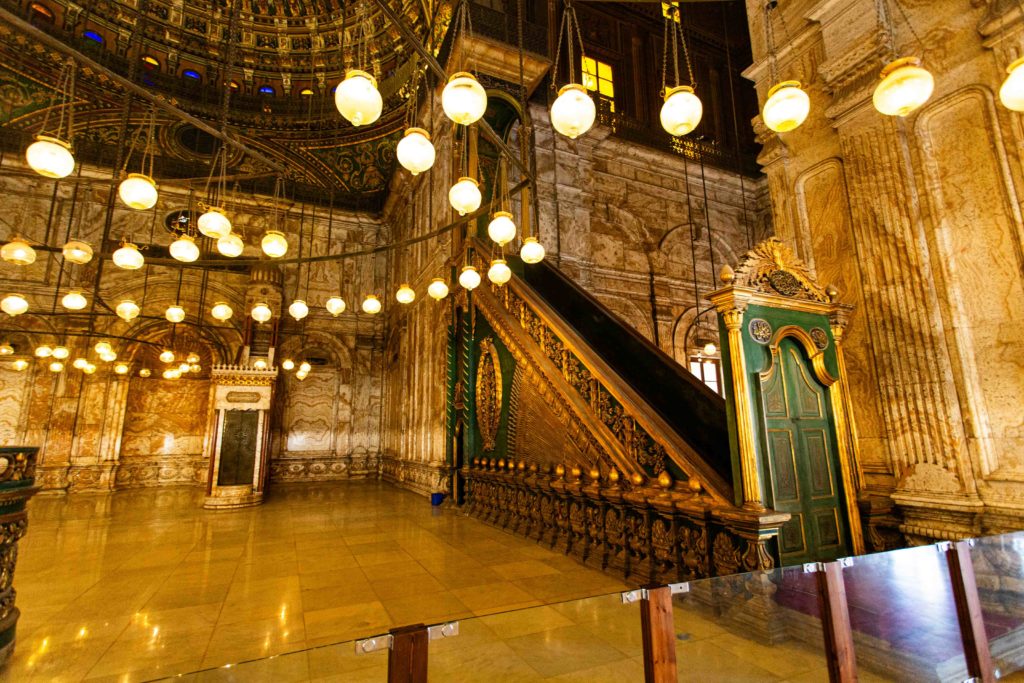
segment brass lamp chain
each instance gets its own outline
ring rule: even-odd
[[[667,74],[667,62],[670,49],[672,54],[672,61],[674,76],[674,85],[677,86],[681,84],[679,69],[679,49],[681,45],[690,87],[696,89],[696,84],[683,26],[682,25],[682,11],[678,3],[670,3],[664,19],[662,74],[662,96],[668,91]]]
[[[571,0],[567,0],[563,11],[562,20],[560,26],[555,61],[552,73],[551,87],[554,92],[558,90],[557,83],[563,38],[564,34],[569,61],[568,70],[568,83],[575,82],[573,76],[573,65],[575,64],[574,39],[578,42],[580,53],[580,70],[581,76],[580,83],[583,84],[584,73],[583,66],[585,59],[585,50],[580,31],[576,12]]]
[[[769,67],[769,79],[772,85],[779,82],[777,57],[775,45],[775,41],[773,21],[773,11],[777,6],[777,0],[769,0],[765,5],[764,19],[765,21],[765,35],[767,44]]]
[[[897,42],[897,26],[888,0],[876,0],[876,10],[878,14],[880,27],[885,37],[893,59],[899,57]],[[917,44],[923,55],[924,44],[899,0],[891,0],[903,22],[911,34],[913,39]]]
[[[454,46],[462,39],[463,50],[460,52],[461,64],[460,71],[467,71],[476,73],[477,67],[475,56],[475,46],[467,51],[465,47],[467,43],[466,37],[470,38],[468,42],[472,45],[473,32],[471,15],[468,0],[460,0],[456,11],[458,14],[455,21],[456,32],[453,43]]]
[[[54,137],[65,141],[70,144],[73,133],[73,120],[76,65],[73,59],[69,58],[62,67],[58,81],[58,87],[53,93],[46,111],[40,130],[41,135],[47,134],[51,112],[53,111],[58,96],[60,97],[59,112],[59,117]],[[62,136],[67,120],[67,137]]]

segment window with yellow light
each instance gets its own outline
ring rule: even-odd
[[[615,112],[614,99],[614,88],[613,71],[610,65],[591,57],[582,57],[583,86],[591,91],[598,93],[601,97],[608,101],[612,112]]]

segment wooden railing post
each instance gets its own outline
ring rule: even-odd
[[[995,677],[988,639],[985,629],[979,595],[970,552],[971,541],[960,541],[947,544],[945,549],[967,667],[968,675],[985,683],[993,683]]]
[[[816,564],[816,575],[826,656],[828,664],[830,680],[834,683],[852,683],[858,680],[854,647],[844,581],[842,571],[848,560]]]
[[[429,639],[428,628],[422,623],[393,629],[389,633],[392,638],[388,662],[388,683],[426,683],[428,670],[428,655]]]
[[[675,683],[677,679],[677,667],[675,647],[675,634],[672,603],[672,589],[668,586],[643,589],[640,602],[643,649],[643,658],[646,683]]]

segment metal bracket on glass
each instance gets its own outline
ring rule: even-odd
[[[950,551],[952,547],[952,541],[942,541],[935,544],[936,550],[940,553],[946,553]]]
[[[388,634],[362,639],[355,642],[355,652],[357,655],[366,654],[377,651],[390,649],[393,642],[393,636]]]
[[[816,573],[823,570],[826,563],[818,562],[814,562],[810,563],[806,563],[802,565],[804,573]],[[854,565],[854,557],[842,557],[834,561],[842,568],[848,568]]]
[[[428,627],[428,637],[430,641],[453,637],[459,635],[459,621],[453,621],[435,625]]]
[[[819,562],[812,562],[803,564],[803,573],[815,573],[821,571],[823,567],[823,563]]]
[[[621,602],[624,604],[630,604],[641,600],[645,600],[649,598],[649,590],[646,588],[641,588],[621,593]],[[688,593],[690,589],[688,582],[681,582],[666,585],[670,590],[670,594],[673,595]]]

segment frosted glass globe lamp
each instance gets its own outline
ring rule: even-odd
[[[129,322],[136,318],[140,313],[140,307],[133,300],[128,299],[120,301],[116,306],[115,309],[116,314],[124,321]]]
[[[121,362],[122,363],[117,363],[114,367],[114,372],[119,375],[124,375],[128,374],[129,370],[129,366],[125,363]]]
[[[794,130],[806,120],[810,110],[810,99],[802,89],[799,81],[784,81],[774,86],[769,90],[762,114],[765,125],[772,131],[781,133]]]
[[[441,278],[434,278],[428,287],[427,291],[429,296],[434,299],[439,301],[445,298],[449,294],[449,289],[445,281]]]
[[[258,370],[266,370],[268,366],[266,359],[261,358],[254,360],[253,367]]]
[[[0,343],[0,356],[8,356],[14,354],[14,349],[7,341]]]
[[[253,306],[250,312],[251,317],[259,323],[264,323],[271,319],[272,315],[272,311],[266,303],[260,302]]]
[[[714,356],[717,352],[717,346],[714,342],[708,341],[710,342],[705,343],[702,349],[703,354],[706,356]]]
[[[86,374],[91,375],[95,373],[98,367],[93,363],[87,363],[81,370]]]
[[[85,368],[89,363],[87,359],[79,357],[75,359],[72,363],[72,367],[80,370]]]
[[[52,357],[59,360],[64,360],[68,358],[70,354],[69,350],[64,346],[55,346],[52,351]]]
[[[52,356],[53,350],[49,345],[43,344],[35,348],[34,353],[35,357],[40,358],[48,358]]]
[[[459,277],[459,282],[462,287],[470,291],[478,287],[481,282],[481,276],[474,266],[468,265],[463,267]]]
[[[524,238],[520,253],[521,258],[525,263],[532,264],[539,263],[545,256],[545,250],[536,237],[530,236]]]
[[[78,290],[73,290],[64,295],[61,301],[63,307],[69,310],[81,310],[85,308],[87,304],[87,301],[84,295]]]
[[[593,100],[581,84],[570,83],[561,88],[556,99],[551,108],[551,121],[554,128],[561,134],[574,139],[590,130],[596,118],[596,108]]]
[[[139,376],[143,378],[147,378],[151,376],[152,372],[149,368],[143,368],[139,370]]]
[[[217,244],[217,249],[220,254],[227,257],[234,258],[240,255],[244,249],[244,243],[240,236],[234,233],[232,233],[218,239]]]
[[[194,352],[189,352],[186,357],[186,364],[193,365],[199,363],[200,359],[199,355]]]
[[[452,207],[461,215],[474,212],[479,208],[482,200],[479,184],[475,179],[467,177],[460,177],[458,181],[449,189],[449,200]]]
[[[486,111],[487,103],[487,93],[472,73],[464,72],[456,72],[451,75],[442,93],[442,107],[447,117],[456,123],[464,125],[469,125],[479,120]]]
[[[211,309],[211,314],[214,319],[223,322],[231,318],[233,314],[233,309],[225,302],[216,302]]]
[[[311,370],[311,366],[309,362],[303,361],[299,366],[299,371],[305,373],[309,373]]]
[[[189,263],[196,261],[200,255],[200,251],[193,238],[187,234],[183,234],[170,244],[169,251],[171,256],[178,261]]]
[[[99,355],[100,359],[105,362],[112,362],[117,359],[117,355],[114,351],[110,351]]]
[[[500,286],[506,284],[511,278],[512,274],[511,270],[504,259],[497,259],[492,262],[487,274],[489,280],[495,284]]]
[[[304,300],[299,300],[297,299],[292,302],[289,307],[289,314],[297,321],[301,320],[307,316],[309,312],[308,306]]]
[[[302,381],[308,376],[308,372],[304,372],[300,370],[300,371],[297,372],[295,376],[296,376],[297,380]]]
[[[290,359],[285,359],[282,363],[281,367],[286,371],[290,371],[294,369],[295,365],[294,361]]]
[[[428,132],[422,128],[412,127],[405,131],[404,137],[398,143],[396,149],[396,155],[400,164],[414,176],[430,169],[434,165],[436,153]]]
[[[402,304],[411,304],[415,299],[416,295],[414,290],[407,284],[402,284],[396,292],[396,300]]]
[[[904,117],[921,107],[931,96],[934,89],[934,79],[931,73],[921,67],[921,59],[914,57],[908,57],[895,60],[882,69],[880,76],[882,80],[877,86],[873,95],[874,106],[879,112],[886,115]]]
[[[663,105],[660,112],[660,120],[663,127],[671,136],[683,136],[693,131],[699,124],[702,118],[703,108],[701,100],[696,96],[692,87],[681,85],[670,89],[666,92]]]
[[[72,263],[79,264],[86,264],[92,259],[94,252],[90,245],[80,240],[71,240],[63,246],[62,251],[64,259]]]
[[[162,377],[167,380],[174,380],[180,378],[180,371],[176,368],[163,370]]]
[[[18,358],[12,363],[12,367],[17,371],[23,371],[29,366],[28,362],[23,359]]]
[[[97,342],[94,346],[94,351],[98,354],[102,354],[107,353],[113,350],[113,348],[110,342],[105,340],[102,340]]]
[[[29,308],[28,303],[24,296],[20,294],[9,294],[0,301],[0,310],[13,317],[25,313]]]
[[[165,311],[165,318],[172,323],[180,323],[186,318],[185,310],[179,305],[175,304],[168,307]]]
[[[332,316],[337,316],[346,310],[346,302],[339,296],[331,296],[325,303],[325,308]]]
[[[283,233],[276,230],[269,230],[264,235],[261,241],[261,245],[262,249],[266,255],[272,258],[278,258],[283,256],[287,253],[288,247],[288,243]]]
[[[373,124],[380,116],[384,105],[374,77],[367,72],[356,69],[351,69],[346,72],[344,80],[338,85],[335,91],[335,104],[340,114],[355,126]]]
[[[19,237],[14,237],[0,248],[0,257],[3,261],[17,265],[29,265],[35,262],[36,258],[36,252],[28,242]]]
[[[488,226],[488,235],[492,240],[500,245],[506,244],[515,238],[517,229],[511,213],[506,211],[496,211],[493,216]]]
[[[372,294],[367,294],[362,303],[362,309],[366,314],[374,315],[380,312],[382,308],[382,304],[376,296]]]
[[[175,354],[170,349],[166,349],[161,352],[158,358],[162,363],[168,364],[173,362],[175,358]]]
[[[67,177],[74,170],[75,161],[70,144],[57,138],[37,134],[33,143],[26,149],[26,161],[31,168],[44,177],[57,179]]]
[[[122,201],[130,208],[138,210],[148,210],[156,204],[158,197],[158,192],[154,180],[147,175],[134,173],[128,175],[119,185],[118,194]]]
[[[224,210],[218,207],[210,207],[197,219],[197,227],[200,233],[212,239],[219,239],[225,237],[231,233],[232,229],[232,224],[225,214]]]
[[[184,374],[190,372],[190,364],[186,362],[181,362],[177,368],[178,372]]]
[[[127,270],[136,270],[140,268],[144,265],[144,257],[134,243],[126,242],[112,254],[112,260],[117,267]]]
[[[54,373],[58,373],[64,371],[64,363],[60,361],[54,361],[49,364],[49,370]]]
[[[1008,75],[1002,84],[999,93],[1000,100],[1004,106],[1013,111],[1024,112],[1024,57],[1013,62],[1007,69]]]

